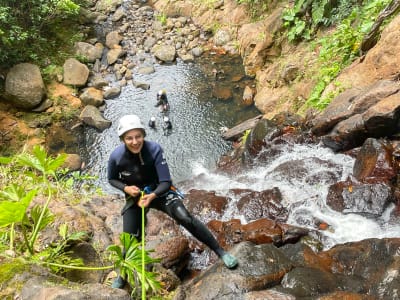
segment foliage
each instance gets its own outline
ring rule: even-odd
[[[10,66],[16,63],[26,61],[31,61],[38,62],[42,54],[45,58],[62,44],[59,38],[59,31],[66,30],[71,26],[65,26],[68,22],[77,17],[79,12],[80,8],[73,0],[27,0],[23,1],[7,0],[3,0],[0,4],[0,65]]]
[[[355,0],[347,1],[338,1],[336,2],[328,0],[296,0],[293,7],[285,9],[282,16],[284,23],[284,25],[288,30],[287,36],[289,41],[310,40],[314,35],[320,26],[324,26],[325,27],[339,23],[349,15],[353,10],[353,8],[358,9],[359,2]]]
[[[133,293],[138,293],[137,287],[141,285],[137,283],[140,281],[147,291],[158,292],[161,288],[161,283],[155,279],[156,274],[145,270],[143,275],[142,250],[140,244],[135,237],[127,233],[122,233],[120,236],[120,241],[124,251],[118,245],[111,245],[106,249],[112,252],[112,259],[115,263],[115,267],[120,270],[120,275],[127,280],[133,289]],[[161,260],[151,258],[148,254],[149,251],[144,251],[144,264],[147,265],[160,261]]]
[[[50,267],[54,273],[62,273],[70,269],[75,266],[82,266],[84,265],[82,260],[78,258],[73,259],[70,255],[71,253],[69,250],[71,243],[82,240],[87,234],[83,232],[78,232],[69,234],[67,224],[62,224],[59,228],[59,232],[60,240],[55,242],[50,245],[44,250],[34,256],[32,259],[41,263],[50,262]],[[68,269],[63,266],[67,265]]]
[[[255,20],[262,16],[262,15],[268,11],[270,2],[272,2],[273,1],[255,0],[238,0],[236,1],[240,4],[245,4],[248,6],[252,19]]]
[[[318,109],[324,109],[330,102],[335,93],[330,93],[321,100],[321,95],[325,89],[339,73],[342,69],[349,65],[355,58],[359,56],[359,48],[364,35],[369,32],[376,18],[380,12],[389,2],[389,0],[371,0],[361,7],[354,7],[352,12],[340,23],[332,33],[318,39],[314,44],[314,46],[319,55],[318,59],[320,67],[318,71],[315,75],[316,80],[316,84],[310,96],[307,100],[305,106],[308,107],[314,107]]]

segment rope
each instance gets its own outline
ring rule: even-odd
[[[142,220],[141,229],[142,229],[141,233],[142,245],[142,300],[144,300],[146,299],[145,280],[145,208],[146,207],[142,206]],[[144,191],[141,191],[141,196],[139,201],[141,200],[144,195]]]

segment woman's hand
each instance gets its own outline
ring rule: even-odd
[[[133,197],[135,197],[139,196],[140,192],[140,189],[136,186],[125,186],[124,188],[124,192]]]
[[[148,207],[153,200],[157,197],[155,193],[149,193],[151,194],[147,194],[143,195],[143,196],[138,203],[139,206],[142,207]]]

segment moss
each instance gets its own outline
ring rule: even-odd
[[[9,281],[17,274],[23,273],[25,271],[29,268],[28,264],[27,264],[21,259],[13,259],[1,263],[0,266],[0,285],[2,285],[7,282]]]

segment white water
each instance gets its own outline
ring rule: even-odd
[[[286,145],[283,154],[266,164],[261,164],[243,174],[236,174],[229,176],[202,167],[201,163],[192,162],[192,172],[196,180],[191,181],[190,188],[214,191],[219,195],[230,197],[231,201],[222,218],[223,222],[236,217],[245,223],[243,216],[239,215],[236,205],[238,199],[231,193],[229,189],[250,189],[256,191],[261,191],[275,187],[278,187],[282,194],[284,204],[288,209],[290,213],[287,223],[316,230],[314,223],[315,218],[331,225],[328,230],[320,231],[323,236],[325,250],[337,244],[353,241],[357,241],[369,238],[400,237],[400,224],[388,224],[389,215],[394,206],[390,206],[384,214],[379,219],[372,219],[354,214],[343,214],[330,209],[326,204],[326,197],[329,185],[333,183],[322,180],[312,181],[319,184],[310,183],[310,179],[327,171],[334,172],[340,177],[337,181],[345,180],[352,171],[354,161],[352,157],[342,154],[335,154],[329,149],[321,146],[309,145]],[[286,177],[276,169],[281,165],[289,162],[294,168],[293,172],[297,173],[296,166],[290,162],[307,160],[305,174],[303,169],[297,171],[303,175]],[[312,158],[319,158],[318,162],[313,162]],[[330,163],[319,163],[322,160]]]

